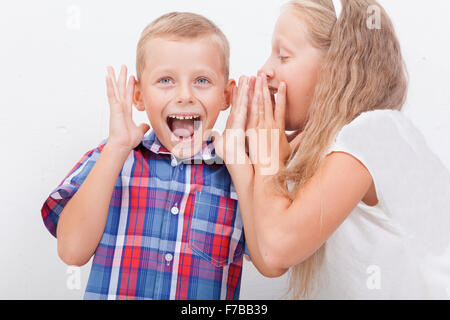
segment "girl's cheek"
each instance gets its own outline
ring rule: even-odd
[[[280,84],[281,82],[285,82],[289,92],[289,88],[295,88],[295,85],[293,81],[296,77],[290,73],[293,72],[289,70],[289,68],[282,66],[283,67],[279,67],[276,74],[277,76],[277,83]]]

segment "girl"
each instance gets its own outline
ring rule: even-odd
[[[227,125],[227,131],[247,132],[249,154],[244,164],[235,163],[236,152],[245,154],[245,137],[241,134],[240,144],[227,143],[225,139],[215,137],[216,148],[225,160],[238,194],[247,242],[253,264],[266,276],[278,276],[291,269],[291,288],[296,298],[311,297],[326,299],[391,299],[450,298],[450,173],[427,146],[421,134],[401,112],[407,94],[407,79],[399,44],[389,17],[375,0],[342,0],[342,12],[337,14],[332,0],[293,0],[286,5],[275,27],[272,53],[256,78],[241,77]],[[379,12],[380,28],[372,28],[368,23],[370,7]],[[279,152],[267,162],[261,156],[274,148]],[[295,132],[286,137],[285,130]],[[267,168],[279,168],[272,172]]]

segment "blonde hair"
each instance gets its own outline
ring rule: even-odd
[[[328,149],[342,127],[350,122],[364,112],[377,109],[386,109],[401,110],[405,102],[407,90],[407,75],[398,40],[389,17],[380,5],[374,0],[342,0],[342,12],[338,20],[331,0],[291,0],[285,8],[307,23],[310,43],[323,52],[323,62],[308,111],[307,120],[299,144],[295,146],[288,160],[291,164],[275,176],[276,184],[281,192],[293,199],[298,190],[307,183],[317,171]],[[289,292],[293,291],[294,298],[309,298],[317,282],[318,270],[323,261],[325,250],[325,243],[314,254],[298,265],[291,268]],[[381,29],[372,29],[367,26],[368,8],[375,4],[380,11]],[[288,182],[294,186],[290,191],[287,187]]]
[[[137,45],[136,64],[137,79],[139,80],[145,67],[145,63],[146,45],[149,40],[156,38],[168,38],[173,37],[177,39],[194,39],[207,37],[219,47],[223,64],[223,70],[226,81],[229,76],[229,70],[230,48],[228,40],[222,31],[210,20],[200,15],[187,12],[171,12],[158,18],[149,24],[142,32]]]

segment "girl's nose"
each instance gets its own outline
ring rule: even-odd
[[[258,76],[259,76],[263,73],[265,73],[268,79],[269,80],[274,77],[274,72],[273,68],[272,68],[266,63],[258,72]]]

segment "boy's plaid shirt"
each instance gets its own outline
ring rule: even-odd
[[[235,190],[226,167],[221,164],[213,164],[215,157],[212,143],[208,141],[203,147],[201,152],[192,159],[179,161],[158,141],[155,134],[151,131],[129,155],[119,175],[114,188],[103,235],[94,256],[84,299],[238,299],[239,295],[244,248],[244,233]],[[55,190],[51,193],[41,209],[43,221],[48,230],[56,237],[56,228],[59,216],[65,205],[77,191],[95,164],[108,139],[104,139],[98,147],[86,153]]]

